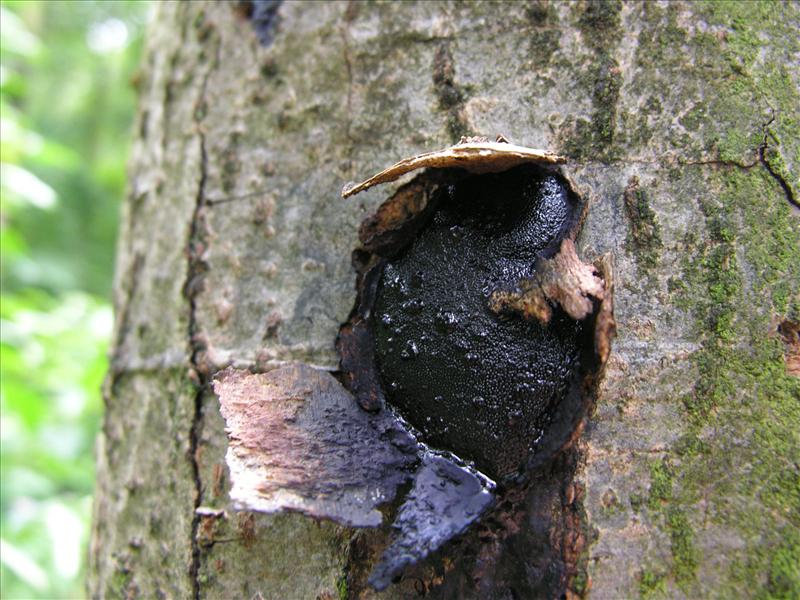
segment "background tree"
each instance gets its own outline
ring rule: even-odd
[[[506,134],[511,140],[568,154],[567,172],[591,207],[577,244],[584,259],[613,254],[619,332],[596,401],[596,413],[579,441],[575,477],[553,499],[579,522],[569,543],[535,532],[533,516],[498,549],[517,570],[466,583],[459,593],[491,592],[498,597],[534,596],[548,568],[532,543],[537,538],[575,566],[562,589],[599,598],[645,595],[790,597],[800,590],[796,566],[800,561],[800,386],[797,374],[800,267],[798,196],[798,7],[791,3],[608,3],[284,3],[275,11],[246,4],[163,3],[153,24],[139,78],[141,104],[117,264],[115,340],[99,454],[90,589],[93,595],[326,598],[361,596],[372,536],[295,515],[263,516],[228,512],[223,422],[206,382],[224,364],[263,369],[292,360],[336,370],[335,338],[355,299],[350,259],[358,225],[389,193],[377,188],[347,203],[338,198],[342,186],[417,151],[442,147],[465,135]],[[455,594],[442,558],[385,592],[385,598],[423,592]]]

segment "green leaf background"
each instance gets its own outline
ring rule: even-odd
[[[136,99],[133,83],[140,54],[142,35],[152,7],[145,1],[1,2],[0,9],[0,261],[0,598],[84,598],[91,504],[94,488],[93,449],[102,411],[101,386],[107,367],[107,352],[112,325],[110,295],[120,202],[125,194],[125,168]]]

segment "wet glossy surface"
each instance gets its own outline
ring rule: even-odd
[[[462,533],[492,505],[495,499],[487,482],[477,474],[454,463],[446,457],[426,454],[415,476],[413,487],[400,508],[393,527],[396,531],[393,541],[370,576],[370,583],[379,590],[386,588],[405,567],[425,557],[451,539]]]
[[[499,174],[472,176],[442,190],[446,195],[432,221],[405,252],[385,266],[375,306],[376,354],[384,390],[390,403],[420,432],[425,442],[476,462],[477,467],[493,477],[502,477],[521,466],[548,425],[550,410],[563,397],[577,364],[579,325],[558,310],[548,327],[513,316],[499,316],[488,309],[488,298],[494,290],[513,288],[520,278],[532,275],[536,256],[553,252],[576,217],[578,207],[561,178],[533,167],[524,166]]]

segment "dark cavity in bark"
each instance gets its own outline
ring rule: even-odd
[[[519,283],[533,281],[538,263],[558,253],[562,241],[576,235],[585,207],[557,169],[524,165],[500,173],[473,175],[459,169],[430,169],[399,188],[358,231],[362,247],[353,253],[359,297],[337,340],[344,383],[362,407],[371,412],[394,414],[420,440],[420,466],[411,478],[412,488],[393,512],[393,536],[368,581],[380,590],[400,577],[419,582],[436,597],[447,597],[455,590],[505,589],[513,596],[558,597],[571,589],[581,568],[577,562],[585,542],[580,495],[573,480],[579,453],[574,444],[584,428],[605,354],[600,350],[614,333],[609,271],[607,299],[594,299],[595,312],[582,320],[571,319],[557,303],[551,302],[552,316],[547,324],[520,314],[492,311],[488,300],[494,291],[519,292]],[[353,556],[378,556],[383,545],[372,547],[368,537],[356,536]],[[364,568],[352,568],[348,589],[361,590],[367,583]],[[535,536],[515,535],[524,519],[534,522]],[[447,565],[448,577],[429,579]],[[598,346],[597,331],[605,342]]]
[[[533,277],[537,257],[551,255],[577,219],[579,203],[559,176],[531,166],[522,166],[503,173],[471,176],[439,189],[438,209],[433,219],[406,250],[386,263],[379,283],[374,312],[377,365],[389,403],[418,430],[423,441],[474,462],[481,471],[499,480],[521,467],[543,437],[553,410],[565,395],[578,365],[582,323],[571,319],[559,309],[547,325],[515,315],[499,315],[488,308],[491,294],[500,289],[513,289],[521,279]]]

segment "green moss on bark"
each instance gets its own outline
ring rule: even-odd
[[[591,122],[584,119],[567,119],[562,127],[563,143],[568,156],[579,159],[587,158],[611,160],[620,156],[620,149],[614,143],[617,119],[617,107],[623,80],[614,52],[621,36],[620,21],[622,4],[620,0],[592,0],[576,6],[579,11],[578,22],[584,37],[584,41],[594,54],[587,66],[585,74],[578,79],[591,96],[593,108]]]
[[[630,225],[630,232],[628,244],[640,268],[649,271],[656,267],[662,246],[661,229],[655,213],[651,207],[648,194],[640,185],[638,178],[632,177],[629,182],[624,194],[624,204]]]
[[[650,467],[650,489],[648,501],[648,506],[653,512],[657,510],[672,497],[672,491],[673,479],[668,465],[663,459],[652,463]]]
[[[666,527],[670,537],[673,560],[673,572],[676,580],[681,587],[687,587],[695,577],[698,563],[698,552],[694,544],[694,535],[692,527],[685,511],[677,506],[671,506],[666,512]]]
[[[707,188],[698,204],[705,218],[705,239],[687,239],[682,278],[668,287],[677,306],[693,311],[696,337],[702,346],[692,359],[699,375],[694,390],[683,396],[688,431],[673,449],[674,505],[686,510],[668,517],[664,530],[670,537],[674,563],[668,578],[699,594],[703,582],[687,583],[686,574],[709,559],[690,550],[702,539],[697,530],[717,526],[738,536],[745,548],[735,549],[721,594],[738,593],[745,584],[755,597],[799,597],[800,586],[783,568],[795,548],[784,540],[800,531],[800,478],[798,466],[800,442],[795,426],[800,420],[800,382],[785,372],[783,344],[772,334],[774,320],[788,315],[800,281],[800,228],[783,189],[760,163],[761,151],[771,170],[787,181],[796,180],[783,158],[786,147],[782,139],[797,139],[797,108],[782,61],[759,57],[765,36],[786,40],[786,48],[798,47],[789,18],[763,3],[712,3],[696,5],[698,16],[706,20],[707,29],[690,40],[698,64],[719,77],[713,93],[694,105],[679,121],[687,130],[695,131],[704,149],[700,152],[728,163],[703,179]],[[655,580],[642,577],[642,589],[651,589]],[[692,512],[702,504],[704,517]]]
[[[348,593],[347,578],[345,574],[342,574],[336,581],[336,587],[339,600],[348,600]]]
[[[702,501],[710,523],[736,531],[746,546],[732,563],[728,579],[731,590],[744,581],[761,596],[800,594],[797,581],[787,577],[782,566],[794,549],[784,544],[785,535],[800,532],[800,438],[796,429],[800,419],[800,380],[785,373],[783,344],[772,333],[774,319],[786,316],[790,297],[796,296],[800,282],[800,226],[778,185],[763,168],[746,170],[733,168],[717,172],[715,191],[700,203],[706,219],[707,238],[684,262],[685,287],[678,293],[689,295],[701,348],[692,358],[699,375],[693,392],[683,397],[689,429],[671,458],[675,495],[666,510],[665,532],[669,533],[674,562],[671,577],[692,591],[691,576],[701,559],[695,550],[696,527],[709,527],[689,512]],[[665,469],[658,462],[651,470],[651,502],[665,494]]]
[[[768,597],[778,599],[796,599],[800,590],[800,533],[796,530],[787,532],[787,538],[783,545],[772,555],[767,589]]]
[[[684,586],[694,580],[698,563],[698,553],[693,541],[694,534],[685,509],[681,503],[676,501],[673,490],[673,470],[666,460],[661,459],[650,464],[650,489],[648,504],[651,515],[661,526],[670,538],[670,549],[673,561],[671,575],[679,585]],[[640,591],[643,596],[651,595],[658,589],[663,588],[663,577],[644,571],[640,581]]]
[[[640,575],[639,591],[641,598],[646,599],[662,595],[666,592],[665,577],[664,573],[657,573],[646,568]]]

